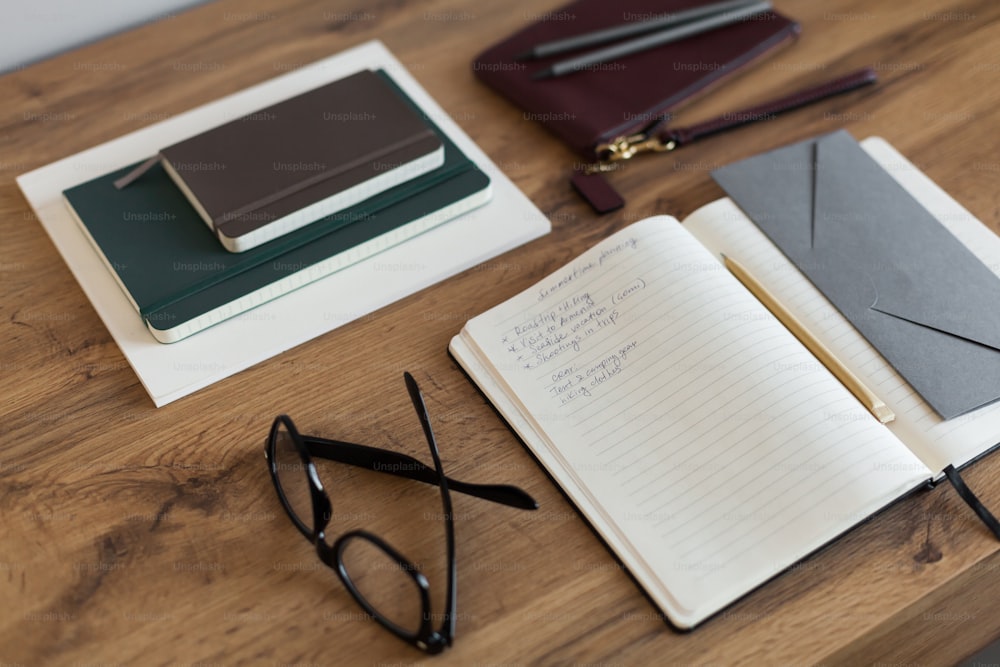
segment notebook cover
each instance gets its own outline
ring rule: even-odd
[[[162,154],[211,218],[216,228],[230,238],[242,236],[291,213],[384,173],[388,169],[437,151],[441,142],[425,121],[395,93],[385,78],[370,70],[364,70],[234,120],[161,150]]]
[[[167,329],[189,321],[220,306],[231,302],[253,291],[287,277],[330,257],[347,251],[373,238],[382,236],[458,201],[490,187],[490,178],[470,163],[469,168],[456,174],[449,180],[406,199],[399,200],[367,218],[363,224],[347,225],[279,257],[275,260],[258,265],[229,280],[222,281],[163,308],[147,320],[148,326],[158,329]],[[351,215],[349,209],[342,214]],[[324,274],[311,279],[320,279]]]
[[[620,3],[603,0],[579,0],[547,14],[544,18],[481,53],[473,62],[474,75],[525,111],[525,118],[539,121],[581,155],[592,159],[594,145],[640,129],[709,86],[719,82],[798,34],[799,24],[777,13],[768,12],[738,23],[557,78],[533,80],[532,74],[579,53],[573,52],[519,63],[514,57],[539,44],[624,23],[642,21],[708,3],[703,0],[629,0]]]
[[[129,172],[135,164],[64,191],[64,196],[147,323],[155,328],[176,326],[297,271],[399,227],[489,186],[489,180],[444,134],[439,135],[446,153],[443,167],[347,209],[246,252],[235,255],[225,250],[159,164],[127,188],[118,191],[112,184],[115,179]]]

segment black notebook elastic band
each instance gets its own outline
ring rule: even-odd
[[[996,518],[981,502],[978,498],[965,483],[958,472],[953,465],[949,465],[943,471],[959,495],[973,510],[999,541],[1000,539],[1000,523]]]

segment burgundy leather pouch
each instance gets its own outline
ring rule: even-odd
[[[540,16],[540,20],[481,53],[472,63],[475,76],[524,110],[524,117],[540,122],[585,159],[594,160],[596,146],[644,128],[667,112],[798,36],[799,24],[775,12],[766,12],[747,20],[557,78],[532,80],[532,74],[568,57],[568,53],[538,60],[518,61],[516,56],[542,43],[629,22],[645,20],[703,4],[705,0],[580,0]]]

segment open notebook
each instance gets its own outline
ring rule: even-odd
[[[722,199],[697,210],[682,224],[667,215],[645,219],[615,234],[531,288],[468,322],[449,347],[451,352],[675,626],[692,627],[895,500],[986,452],[1000,440],[1000,403],[944,422],[730,200]],[[740,261],[896,412],[896,421],[884,427],[721,265],[720,252]],[[989,267],[1000,268],[1000,240],[884,141],[873,137],[861,145]]]

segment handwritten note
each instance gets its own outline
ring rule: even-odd
[[[635,339],[609,346],[605,334],[616,327],[622,319],[622,309],[628,300],[646,289],[646,280],[640,276],[626,278],[616,287],[599,286],[593,291],[580,285],[585,282],[589,284],[610,263],[636,251],[640,240],[630,236],[604,249],[591,261],[579,262],[539,288],[536,297],[539,307],[522,319],[515,321],[500,332],[500,339],[509,360],[516,366],[527,371],[545,370],[535,377],[546,381],[545,388],[551,398],[560,406],[581,398],[590,398],[623,371],[632,353],[637,349],[639,342]]]

